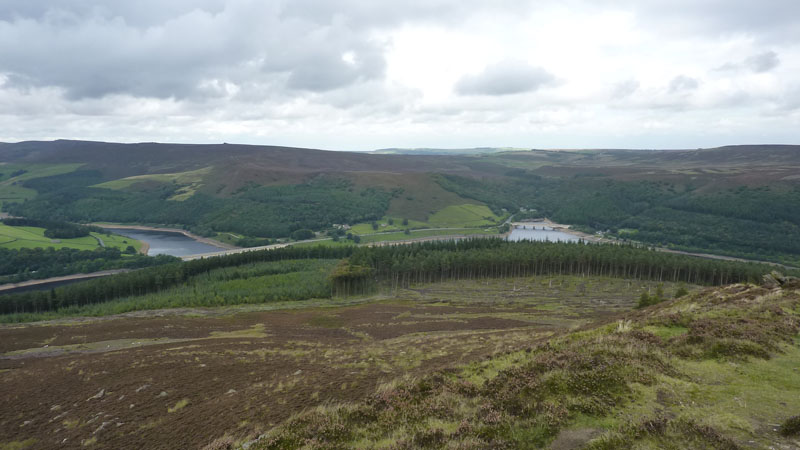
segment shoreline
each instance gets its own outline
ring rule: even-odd
[[[224,243],[211,238],[203,237],[182,229],[162,227],[155,227],[140,225],[127,225],[111,223],[90,223],[92,225],[104,228],[119,229],[125,229],[147,231],[155,231],[181,234],[193,240],[225,250],[233,250],[241,248],[236,246]],[[140,251],[144,250],[144,254],[146,255],[150,245],[142,241],[144,245]]]

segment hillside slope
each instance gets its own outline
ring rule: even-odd
[[[733,285],[699,292],[631,314],[609,325],[569,333],[520,352],[498,354],[486,361],[444,371],[415,380],[388,385],[359,403],[319,408],[292,419],[264,435],[250,449],[325,448],[579,448],[602,449],[629,448],[796,448],[800,443],[800,348],[797,341],[800,328],[800,283],[797,279],[782,286]]]
[[[677,249],[800,265],[800,145],[753,145],[690,150],[532,150],[473,155],[426,155],[374,154],[249,145],[127,144],[73,141],[7,143],[0,148],[0,161],[9,169],[0,174],[0,200],[4,211],[21,216],[83,222],[101,221],[145,223],[181,227],[206,236],[230,233],[253,238],[285,238],[297,230],[330,231],[334,224],[360,225],[371,232],[371,223],[406,223],[415,228],[435,228],[430,219],[440,212],[465,205],[488,206],[492,211],[484,225],[495,227],[512,213],[532,209],[529,217],[546,217],[591,232]]]

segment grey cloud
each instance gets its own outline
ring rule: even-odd
[[[715,69],[715,71],[726,72],[735,72],[744,70],[748,70],[757,73],[763,73],[768,72],[775,68],[781,63],[777,53],[773,51],[767,51],[754,55],[753,55],[740,62],[729,62]]]
[[[748,0],[595,0],[594,5],[601,7],[628,8],[636,12],[639,19],[646,23],[647,29],[658,30],[661,34],[684,37],[688,34],[718,37],[722,35],[740,35],[744,34],[757,40],[771,43],[782,42],[791,44],[800,38],[800,2],[793,0],[771,0],[763,2]]]
[[[291,0],[282,11],[282,16],[290,18],[301,17],[305,20],[312,20],[318,23],[325,24],[343,20],[354,26],[365,27],[381,27],[399,24],[410,21],[417,22],[430,20],[438,23],[459,21],[471,15],[479,15],[484,13],[503,14],[518,16],[533,8],[537,2],[513,0],[496,0],[489,2],[482,0],[407,0],[400,2],[392,2],[369,0]]]
[[[204,87],[220,82],[238,85],[263,84],[274,86],[276,79],[283,79],[288,90],[322,92],[383,78],[385,70],[384,44],[371,39],[371,31],[409,21],[426,20],[441,22],[462,19],[479,11],[514,14],[530,7],[511,0],[501,0],[488,4],[479,0],[413,0],[391,3],[368,0],[148,0],[126,1],[90,0],[14,0],[0,3],[0,72],[35,87],[53,86],[63,88],[70,99],[95,98],[116,94],[162,98],[202,98],[215,92]],[[341,59],[344,53],[355,55],[351,64]]]
[[[136,1],[137,8],[120,6],[113,2],[108,8],[102,2],[87,0],[65,3],[36,1],[19,12],[0,11],[0,71],[32,86],[54,86],[63,88],[70,98],[95,98],[113,94],[166,98],[201,97],[209,92],[199,87],[215,81],[240,84],[262,81],[272,83],[279,74],[285,74],[289,89],[324,91],[383,77],[385,67],[383,44],[369,39],[367,30],[350,27],[345,24],[322,26],[301,18],[281,19],[280,3],[267,4],[253,0],[208,1],[197,3],[207,9],[192,6],[190,2],[180,1],[165,9],[177,15],[148,21],[133,14],[159,9],[152,0],[154,8],[146,8]],[[349,52],[355,56],[351,64],[342,60],[342,55]],[[130,5],[134,2],[118,2]]]
[[[781,63],[776,52],[772,51],[768,51],[748,58],[744,61],[744,65],[754,72],[759,73],[767,72],[778,66]]]
[[[544,86],[555,83],[555,77],[542,68],[532,66],[526,63],[518,61],[504,61],[487,67],[482,72],[476,75],[466,75],[457,82],[455,88],[456,92],[462,95],[477,95],[500,96],[534,91]]]
[[[669,93],[677,93],[689,91],[697,89],[699,87],[699,83],[696,79],[683,75],[679,75],[671,80],[669,84]]]

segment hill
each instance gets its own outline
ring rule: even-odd
[[[272,146],[164,144],[152,143],[128,144],[74,141],[8,143],[0,147],[0,200],[3,210],[21,216],[82,222],[99,221],[154,224],[185,228],[206,236],[242,236],[241,243],[257,242],[262,238],[284,238],[301,229],[330,233],[333,224],[358,225],[359,234],[371,234],[370,224],[408,223],[407,228],[437,228],[437,218],[450,211],[488,207],[493,211],[479,227],[495,227],[522,208],[588,232],[678,249],[781,262],[791,265],[800,264],[800,208],[791,207],[800,203],[800,146],[756,145],[687,150],[539,150],[483,153],[475,155],[419,155],[340,152]],[[479,225],[466,223],[447,225],[461,228]]]
[[[488,359],[412,380],[385,385],[360,402],[315,408],[286,422],[247,446],[258,449],[326,448],[376,448],[392,445],[396,448],[576,448],[599,449],[628,448],[794,448],[800,438],[800,378],[795,369],[800,362],[800,351],[795,343],[800,326],[796,310],[800,302],[800,284],[779,288],[738,285],[705,290],[618,319],[615,323],[586,328],[540,342],[533,341],[527,349],[502,351]]]
[[[0,379],[12,408],[0,409],[0,444],[10,448],[204,448],[453,448],[664,448],[779,448],[796,444],[795,416],[800,409],[800,354],[797,344],[800,285],[789,277],[766,275],[769,267],[661,254],[638,248],[604,245],[511,243],[484,241],[359,249],[291,248],[171,264],[37,293],[16,294],[4,299],[3,321],[55,319],[47,322],[0,325]],[[381,290],[365,295],[352,295],[367,285],[358,281],[370,268],[378,277]],[[717,286],[724,280],[767,282]],[[637,309],[644,297],[656,305]]]
[[[517,151],[528,151],[528,149],[515,148],[509,147],[479,147],[475,148],[448,149],[440,148],[389,148],[376,150],[369,153],[376,154],[393,154],[416,155],[477,155],[493,153]]]

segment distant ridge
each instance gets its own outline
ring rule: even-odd
[[[369,153],[376,154],[393,154],[416,155],[476,155],[493,153],[519,151],[529,151],[533,149],[527,148],[499,147],[476,147],[474,148],[458,148],[454,149],[438,148],[388,148],[375,150]]]

